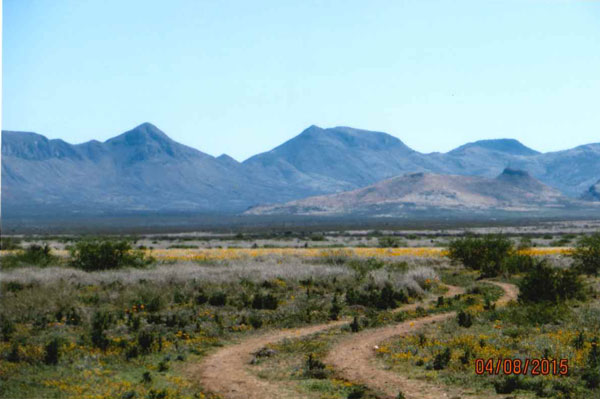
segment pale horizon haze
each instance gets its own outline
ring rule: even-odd
[[[419,152],[445,152],[467,142],[495,138],[514,138],[540,152],[554,151],[600,141],[600,1],[522,0],[490,1],[221,1],[96,1],[4,0],[2,20],[2,130],[31,131],[72,143],[108,139],[145,122],[151,122],[175,140],[212,155],[226,153],[240,161],[285,142],[312,124],[322,127],[345,126],[387,132]]]

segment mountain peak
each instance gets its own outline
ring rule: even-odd
[[[151,141],[158,142],[173,142],[164,132],[149,122],[145,122],[132,129],[121,134],[106,141],[107,144],[119,144],[136,145],[145,144]]]
[[[465,144],[449,152],[454,155],[455,155],[478,149],[483,149],[498,152],[514,155],[530,156],[539,154],[540,153],[524,145],[519,141],[515,139],[510,139],[504,138],[502,139],[495,139],[481,140]]]
[[[133,163],[140,161],[163,157],[187,159],[187,158],[201,156],[208,156],[199,151],[179,143],[173,140],[157,127],[147,122],[106,141],[104,144],[115,149],[115,151],[124,153],[121,158],[126,162]]]

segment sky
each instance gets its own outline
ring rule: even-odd
[[[466,142],[494,138],[514,138],[539,151],[554,151],[600,141],[600,1],[522,0],[307,1],[95,0],[4,0],[2,46],[2,129],[35,132],[72,143],[108,139],[145,122],[151,122],[175,140],[212,155],[229,154],[240,161],[281,144],[312,124],[323,127],[344,126],[388,132],[419,152],[448,151]]]

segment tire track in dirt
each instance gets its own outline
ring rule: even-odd
[[[320,332],[349,323],[351,319],[347,318],[337,321],[294,329],[279,330],[246,339],[239,343],[223,347],[205,358],[201,363],[192,365],[186,370],[192,380],[199,381],[203,388],[209,392],[220,395],[228,399],[298,398],[300,394],[287,384],[278,382],[271,382],[260,378],[252,373],[250,363],[254,353],[269,344],[278,342],[288,338],[298,338]],[[452,297],[465,291],[460,287],[448,286],[448,291],[442,296]],[[396,313],[402,311],[413,310],[424,303],[415,303],[402,306],[392,311]]]
[[[456,316],[456,312],[448,312],[401,323],[396,325],[367,330],[349,336],[338,343],[329,353],[325,360],[326,364],[333,366],[342,377],[350,381],[363,384],[378,393],[382,394],[387,398],[396,398],[399,392],[403,393],[407,399],[441,399],[450,397],[445,386],[410,379],[394,372],[378,368],[375,361],[376,357],[374,347],[385,340],[398,336],[406,335],[426,325],[445,321]],[[516,300],[518,295],[518,288],[511,284],[492,281],[485,281],[500,287],[504,290],[503,296],[496,301],[496,305],[503,306],[512,300]]]

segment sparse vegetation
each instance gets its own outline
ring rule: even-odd
[[[569,249],[541,248],[521,239],[518,252],[511,242],[519,243],[519,236],[473,236],[453,238],[449,251],[453,265],[443,256],[445,248],[416,248],[414,243],[378,246],[388,238],[400,239],[388,231],[355,240],[369,244],[359,248],[330,248],[344,244],[346,238],[307,233],[275,236],[277,240],[289,242],[290,248],[282,249],[249,232],[233,238],[221,248],[206,240],[200,245],[186,237],[165,242],[164,237],[90,240],[48,239],[48,245],[24,238],[9,252],[3,252],[0,306],[0,397],[82,397],[81,391],[100,397],[170,398],[202,396],[182,372],[185,362],[199,363],[214,347],[244,340],[246,335],[333,321],[346,319],[348,323],[319,334],[267,345],[271,355],[257,358],[256,375],[295,386],[300,392],[307,391],[338,399],[350,397],[376,398],[367,386],[343,380],[325,365],[327,352],[338,336],[362,337],[354,332],[454,310],[457,316],[391,343],[382,343],[376,351],[393,369],[406,375],[438,379],[445,384],[468,384],[488,392],[548,397],[592,397],[600,385],[600,355],[596,354],[597,305],[593,239],[579,239],[571,261],[564,253]],[[476,357],[566,357],[573,366],[571,374],[552,382],[539,377],[475,379],[472,368]],[[519,302],[506,307],[494,305],[501,289],[476,279],[482,276],[511,281],[521,287]],[[445,298],[440,281],[465,287],[465,294]],[[402,235],[407,240],[446,242],[449,236]],[[395,308],[423,298],[429,300],[401,312]],[[4,259],[21,259],[8,269]],[[132,249],[134,239],[137,247],[155,246],[155,250]],[[149,253],[156,257],[155,265],[149,268]],[[307,237],[316,248],[304,248]],[[553,238],[577,239],[556,233]],[[225,248],[234,241],[238,248]]]

